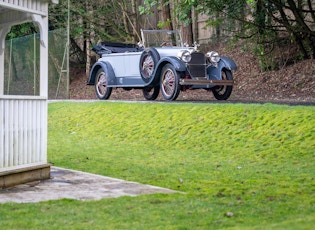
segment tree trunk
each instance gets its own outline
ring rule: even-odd
[[[186,26],[183,26],[183,42],[187,43],[188,45],[192,45],[193,43],[193,22]],[[191,18],[193,17],[192,12],[190,9],[189,14]]]
[[[141,37],[139,36],[140,26],[139,14],[138,7],[140,4],[139,5],[139,0],[132,0],[131,3],[132,14],[132,18],[133,36],[133,42],[136,43],[136,42],[141,40]]]
[[[167,0],[163,0],[161,1],[162,9],[162,15],[163,29],[172,30],[173,30],[173,24],[172,22],[170,5]]]
[[[88,79],[91,66],[91,49],[90,44],[91,46],[91,41],[93,41],[95,36],[94,28],[94,24],[93,21],[86,22],[86,31],[85,36],[86,36],[85,40],[85,44],[86,62],[86,76]],[[93,15],[93,8],[87,1],[86,3],[86,9],[88,13],[89,17]]]
[[[88,39],[84,42],[86,42],[86,75],[87,79],[89,77],[89,73],[91,68],[91,56],[90,43],[90,39]]]
[[[308,56],[308,54],[303,42],[301,35],[298,31],[296,31],[287,15],[284,10],[284,6],[275,0],[270,1],[276,6],[280,14],[281,19],[277,19],[277,21],[278,21],[284,26],[288,33],[293,35],[295,41],[298,45],[303,56],[303,59],[306,59]],[[273,12],[269,13],[272,14],[272,13]]]

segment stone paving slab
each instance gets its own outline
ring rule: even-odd
[[[177,191],[154,186],[141,184],[103,176],[89,173],[55,167],[51,167],[51,179],[20,185],[4,189],[0,189],[0,203],[12,202],[21,203],[31,203],[52,200],[56,200],[66,198],[80,200],[97,200],[105,198],[113,198],[121,196],[135,196],[144,194],[165,193],[174,193]]]

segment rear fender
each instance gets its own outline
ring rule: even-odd
[[[207,67],[207,72],[209,80],[222,80],[222,70],[224,69],[233,70],[237,70],[237,66],[235,62],[231,59],[227,57],[221,57],[221,58],[217,66],[211,66]]]
[[[116,79],[115,74],[111,65],[109,62],[99,61],[101,62],[96,62],[93,66],[90,72],[90,74],[89,78],[87,82],[87,85],[94,85],[95,83],[95,81],[96,75],[99,70],[99,69],[103,69],[107,77],[107,84],[110,85],[115,85],[116,83]]]

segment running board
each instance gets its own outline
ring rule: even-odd
[[[212,85],[232,85],[234,84],[234,80],[211,80],[197,79],[180,79],[179,82],[180,85]]]

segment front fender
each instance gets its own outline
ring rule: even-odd
[[[157,68],[156,68],[154,73],[154,77],[150,83],[147,85],[157,85],[159,82],[162,69],[165,65],[169,63],[173,65],[176,71],[184,71],[186,70],[186,66],[184,62],[175,57],[171,57],[173,56],[169,57],[165,57],[159,60],[159,61],[157,64]]]
[[[184,71],[186,70],[186,66],[184,62],[175,57],[171,57],[173,56],[169,57],[165,57],[160,60],[157,65],[158,69],[160,67],[162,68],[165,64],[169,63],[173,65],[176,71]]]
[[[231,59],[227,57],[221,57],[221,58],[217,66],[208,66],[207,68],[207,72],[209,80],[222,80],[222,70],[224,69],[233,70],[237,70],[237,66],[235,62]]]
[[[230,58],[226,57],[222,56],[224,57],[221,57],[221,59],[219,63],[222,62],[223,65],[224,63],[224,68],[228,69],[229,70],[237,70],[237,66],[235,62]]]
[[[88,81],[87,80],[87,85],[94,85],[95,83],[95,79],[96,75],[99,70],[100,69],[104,69],[102,70],[106,73],[107,79],[107,83],[108,85],[112,85],[116,84],[116,79],[115,74],[112,67],[110,63],[105,61],[99,61],[94,64],[91,69]]]

